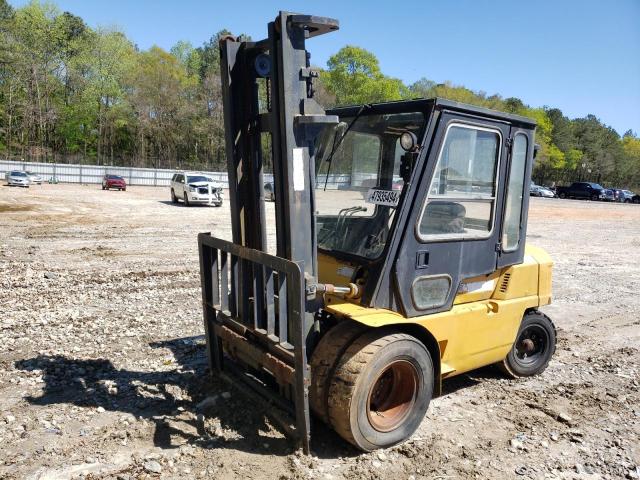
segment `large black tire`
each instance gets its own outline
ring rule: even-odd
[[[310,406],[315,415],[323,421],[329,424],[328,409],[328,395],[331,379],[335,371],[335,368],[343,354],[356,338],[364,333],[367,327],[359,322],[348,320],[343,320],[328,331],[321,339],[314,351],[310,361],[311,373],[311,383],[309,393]]]
[[[592,201],[597,201],[599,200],[599,196],[597,195],[592,195],[591,198]]]
[[[562,193],[558,194],[558,197],[562,199],[565,199],[566,198],[566,194],[564,192],[560,192]]]
[[[190,206],[190,204],[187,193],[185,192],[183,195],[184,205],[188,207]]]
[[[171,199],[172,203],[178,203],[178,198],[176,197],[174,189],[171,189]]]
[[[499,365],[506,374],[513,378],[528,377],[542,373],[547,367],[556,349],[556,329],[549,317],[538,311],[529,311],[523,318],[513,346],[506,358]]]
[[[634,199],[633,198],[633,202],[634,204],[638,204],[640,203],[640,199],[636,199],[638,198]]]
[[[409,438],[419,426],[423,419],[433,394],[434,375],[432,359],[426,347],[416,338],[406,334],[375,330],[366,333],[353,342],[343,355],[331,380],[328,401],[328,411],[331,425],[339,435],[361,450],[368,451],[392,446]]]

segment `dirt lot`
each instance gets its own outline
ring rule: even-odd
[[[425,421],[411,440],[387,451],[361,455],[324,426],[314,425],[313,457],[302,457],[264,415],[264,406],[220,381],[208,379],[203,348],[196,233],[204,230],[229,239],[228,208],[172,206],[165,189],[131,188],[126,192],[104,192],[95,186],[48,185],[22,190],[0,186],[0,478],[38,479],[95,478],[274,478],[363,479],[640,478],[640,206],[533,198],[528,241],[549,250],[555,261],[554,303],[545,309],[559,328],[558,354],[540,378],[510,382],[490,367],[446,382],[446,395],[433,401]],[[201,417],[196,405],[209,396],[215,396]]]

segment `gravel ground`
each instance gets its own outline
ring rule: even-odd
[[[47,185],[23,190],[0,186],[0,478],[33,479],[236,478],[393,479],[518,478],[640,479],[640,206],[548,199],[532,199],[528,241],[547,249],[554,259],[554,303],[545,309],[559,328],[558,352],[547,370],[539,377],[523,381],[506,380],[490,367],[445,382],[445,395],[434,400],[420,429],[406,444],[371,454],[359,454],[323,425],[314,425],[313,456],[301,456],[266,417],[262,404],[208,375],[202,338],[196,232],[211,231],[222,238],[230,238],[228,206],[187,208],[169,203],[167,190],[131,186],[127,192],[103,192],[97,186]]]

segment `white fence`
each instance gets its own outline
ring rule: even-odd
[[[109,174],[122,176],[126,180],[128,185],[157,186],[169,186],[172,177],[176,170],[127,167],[48,163],[24,162],[5,160],[0,160],[0,179],[4,179],[6,172],[14,170],[23,170],[39,174],[45,182],[54,181],[65,183],[100,184],[104,175]],[[377,175],[360,173],[352,175],[344,174],[331,174],[327,183],[327,189],[338,189],[352,186],[369,186],[367,180],[376,179]],[[228,178],[226,172],[204,172],[222,187],[228,188]],[[317,179],[317,186],[323,189],[326,179],[326,175],[319,175]],[[264,182],[273,182],[273,174],[264,174]]]
[[[6,172],[13,170],[23,170],[39,174],[45,182],[56,180],[58,182],[88,184],[101,184],[103,177],[107,174],[123,176],[129,185],[158,186],[169,186],[170,181],[176,170],[127,167],[48,163],[22,162],[5,160],[0,160],[0,178],[4,179]],[[205,172],[223,187],[228,187],[228,181],[226,172]],[[271,176],[264,181],[272,181]]]

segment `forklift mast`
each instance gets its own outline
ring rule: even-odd
[[[222,370],[222,351],[235,352],[242,361],[258,370],[266,370],[284,383],[291,385],[295,399],[296,435],[307,452],[309,439],[308,372],[306,346],[317,309],[315,290],[317,279],[316,239],[314,212],[315,169],[314,164],[314,139],[325,126],[337,123],[337,116],[326,115],[324,110],[313,98],[313,78],[318,75],[310,67],[310,56],[305,47],[306,39],[339,29],[338,21],[329,18],[282,12],[268,26],[268,38],[256,42],[227,37],[220,42],[221,74],[233,243],[214,238],[209,234],[199,234],[205,325],[212,369]],[[263,173],[265,163],[262,148],[262,135],[270,135],[274,178],[277,256],[267,254],[267,247]],[[267,95],[265,106],[259,95],[260,82],[264,82]]]
[[[315,168],[313,147],[316,136],[325,125],[338,123],[337,116],[325,114],[324,110],[313,98],[313,78],[318,75],[310,67],[310,56],[305,47],[306,39],[339,29],[338,20],[328,18],[282,12],[268,25],[269,38],[256,42],[241,41],[227,38],[220,42],[222,90],[228,162],[228,171],[233,240],[234,244],[266,252],[267,248],[263,173],[264,161],[260,134],[269,134],[271,138],[275,201],[277,256],[301,263],[306,278],[312,286],[317,279],[316,241],[314,215]],[[259,80],[264,78],[267,94],[266,110],[260,106]],[[312,326],[305,321],[306,332]],[[310,299],[316,295],[309,291]]]

